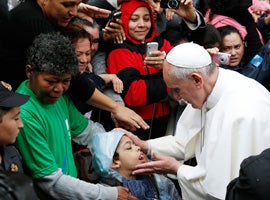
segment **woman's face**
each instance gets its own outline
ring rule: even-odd
[[[56,26],[61,27],[66,27],[70,22],[73,17],[77,15],[78,7],[79,3],[81,3],[81,0],[43,0],[45,1],[41,1],[40,5],[44,14],[49,20],[51,22]]]
[[[241,38],[239,34],[235,33],[230,33],[230,34],[225,36],[223,39],[222,43],[223,43],[221,50],[223,52],[231,54],[231,58],[230,65],[231,67],[235,67],[238,66],[242,59],[244,54],[244,43]]]
[[[73,44],[74,47],[76,52],[77,57],[79,64],[79,69],[80,73],[83,73],[85,71],[89,64],[91,60],[91,49],[90,40],[87,38],[80,38],[74,43]]]
[[[128,32],[131,37],[136,40],[140,42],[144,42],[146,37],[150,30],[151,26],[151,18],[149,10],[145,7],[139,7],[139,8],[135,10],[131,17],[129,21],[128,28]]]

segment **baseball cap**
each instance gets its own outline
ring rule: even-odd
[[[183,43],[176,46],[167,54],[166,59],[167,62],[177,67],[186,68],[201,68],[206,66],[212,63],[212,60],[210,55],[206,50],[205,48],[195,43],[191,42],[186,42],[188,43]]]
[[[10,84],[3,82],[5,81],[0,81],[0,106],[3,107],[16,107],[20,106],[29,100],[30,97],[26,95],[20,94],[12,91],[12,88]]]

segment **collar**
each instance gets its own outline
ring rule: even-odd
[[[223,88],[222,83],[227,82],[223,79],[225,79],[224,74],[224,69],[220,68],[219,67],[219,71],[217,80],[212,90],[205,103],[204,102],[206,109],[207,110],[211,110],[218,102],[221,97],[223,92]]]

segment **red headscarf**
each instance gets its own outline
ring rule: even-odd
[[[145,39],[145,42],[149,42],[153,40],[153,39],[156,35],[156,27],[151,6],[147,3],[139,0],[131,0],[127,2],[123,2],[120,9],[122,13],[121,19],[124,30],[124,31],[128,40],[135,44],[139,44],[142,43],[138,41],[133,39],[128,33],[128,24],[131,17],[135,10],[140,7],[146,7],[149,11],[151,19],[151,28]]]

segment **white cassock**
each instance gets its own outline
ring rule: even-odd
[[[261,85],[254,80],[246,77],[236,72],[219,68],[219,73],[217,81],[210,95],[201,110],[192,108],[189,104],[182,114],[177,124],[176,132],[175,136],[167,136],[160,138],[149,140],[149,145],[152,153],[156,153],[162,155],[172,156],[179,160],[187,160],[195,156],[198,164],[194,167],[186,165],[180,166],[176,175],[182,191],[183,200],[198,200],[203,199],[207,200],[214,199],[225,199],[226,189],[229,182],[238,176],[241,162],[248,156],[258,154],[265,149],[270,147],[270,93]]]

